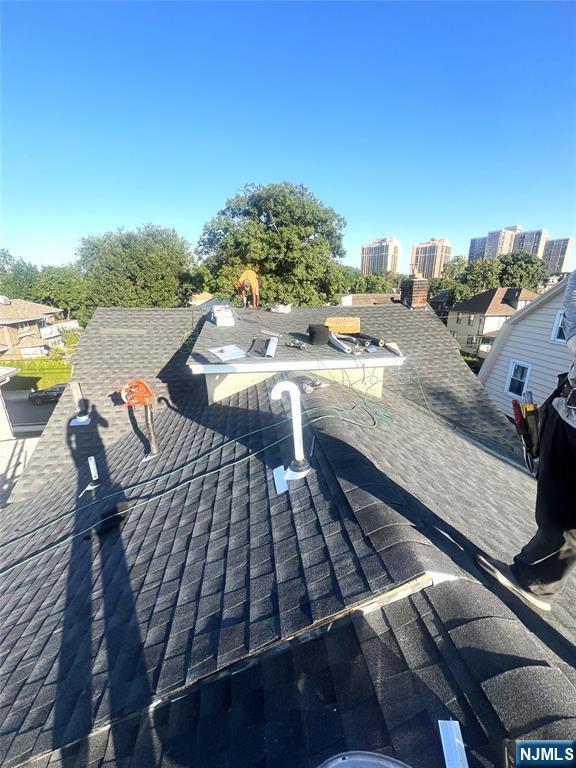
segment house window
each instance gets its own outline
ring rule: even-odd
[[[457,315],[456,319],[456,323],[459,324],[461,324],[462,318],[462,313],[459,312]]]
[[[477,343],[477,337],[472,335],[468,335],[467,338],[466,346],[469,347],[475,347]]]
[[[473,324],[475,316],[473,314],[468,316],[468,325],[470,326]]]
[[[531,369],[531,364],[516,360],[511,360],[509,368],[505,391],[507,394],[519,397],[523,395],[526,389]]]
[[[566,338],[563,326],[564,310],[558,310],[556,314],[550,339],[553,343],[565,345]]]

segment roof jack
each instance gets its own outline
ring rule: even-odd
[[[274,468],[274,476],[277,493],[283,493],[288,489],[287,482],[305,477],[310,471],[311,467],[304,454],[303,444],[300,393],[298,387],[295,383],[287,381],[277,382],[270,394],[271,400],[281,400],[283,393],[288,393],[290,397],[293,436],[294,440],[294,459],[287,468],[281,466]]]
[[[77,406],[77,414],[69,423],[70,426],[86,426],[90,424],[90,417],[87,410],[88,404],[83,395],[80,383],[73,380],[70,384],[70,389]]]
[[[85,493],[96,489],[100,485],[99,480],[99,476],[95,458],[94,456],[89,456],[88,461],[91,477],[91,481],[81,493],[80,492],[79,498],[81,498]]]

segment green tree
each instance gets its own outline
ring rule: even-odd
[[[184,303],[181,287],[186,275],[190,274],[192,258],[189,245],[175,230],[148,224],[134,231],[119,230],[82,239],[77,253],[79,266],[86,278],[88,315],[98,306],[147,307],[173,307]]]
[[[386,275],[380,274],[371,274],[366,277],[366,293],[392,293],[394,289],[394,285],[389,280]]]
[[[429,284],[428,296],[432,297],[441,291],[446,290],[451,291],[451,297],[453,300],[455,290],[463,281],[464,275],[469,262],[461,255],[457,255],[450,261],[444,265],[441,277],[430,279]]]
[[[342,292],[347,293],[358,294],[366,292],[366,278],[362,274],[360,270],[354,267],[343,265],[335,265],[340,270],[342,279],[343,288]]]
[[[469,288],[473,296],[492,288],[500,287],[500,274],[502,266],[498,258],[492,259],[477,259],[469,263],[464,272],[462,278],[462,282]]]
[[[19,298],[31,301],[36,301],[34,290],[35,281],[39,273],[38,268],[34,265],[21,259],[16,259],[7,251],[4,248],[0,254],[0,294],[5,295],[13,299]]]
[[[548,273],[541,259],[536,256],[522,252],[514,252],[500,257],[500,262],[501,266],[499,276],[500,285],[503,287],[518,287],[525,288],[535,291],[540,289],[545,285],[548,278]]]
[[[73,264],[65,266],[46,266],[41,269],[35,279],[33,289],[36,301],[63,309],[66,319],[71,317],[83,320],[86,314],[87,296],[87,286],[85,278],[79,268]]]
[[[244,268],[253,268],[260,276],[260,295],[262,303],[284,303],[317,305],[332,300],[342,289],[341,273],[332,268],[344,254],[341,236],[346,222],[336,212],[319,201],[303,186],[286,182],[281,184],[249,185],[227,202],[225,207],[204,228],[195,251],[213,276],[215,292],[232,295],[235,291],[237,278]]]

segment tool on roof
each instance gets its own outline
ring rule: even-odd
[[[212,321],[219,327],[223,326],[226,327],[230,327],[235,325],[235,320],[232,308],[228,305],[214,305],[212,308]]]
[[[247,354],[249,357],[257,357],[274,358],[276,351],[279,337],[273,336],[267,339],[254,339],[252,345]]]
[[[153,410],[155,402],[154,393],[148,384],[142,380],[132,380],[119,391],[127,407],[135,407],[139,405],[144,405],[146,430],[149,446],[149,452],[144,460],[148,460],[158,455],[159,449],[154,425]]]
[[[314,346],[326,344],[329,342],[330,333],[327,327],[323,324],[312,324],[308,326],[309,341]]]
[[[372,336],[368,334],[360,333],[355,333],[354,335],[364,346],[368,346],[373,345],[379,347],[384,347],[385,343],[384,339]]]
[[[329,343],[334,347],[339,350],[348,354],[359,355],[362,353],[362,349],[357,345],[352,345],[347,343],[341,339],[338,335],[334,333],[329,333]]]
[[[325,381],[323,382],[317,379],[313,380],[305,381],[302,385],[302,391],[306,394],[310,394],[317,389],[324,388],[329,386],[329,382]]]
[[[300,349],[302,351],[307,351],[307,346],[304,342],[298,341],[289,341],[285,343],[286,348],[287,347]]]
[[[259,306],[259,282],[256,274],[252,269],[247,269],[242,272],[237,282],[237,288],[243,301],[244,308],[250,306],[255,309]],[[249,294],[251,297],[251,303],[248,298]]]

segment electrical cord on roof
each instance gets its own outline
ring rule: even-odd
[[[180,482],[171,488],[158,494],[153,494],[143,499],[139,497],[135,499],[129,497],[126,501],[137,501],[130,508],[130,515],[134,509],[151,501],[174,493],[179,489],[204,478],[244,462],[278,444],[293,435],[291,430],[284,436],[260,449],[227,464]],[[17,567],[33,560],[45,553],[67,542],[91,532],[100,524],[96,523],[79,532],[63,537],[52,544],[0,570],[0,576],[9,573]],[[11,540],[2,544],[2,548],[43,530],[56,522],[95,504],[99,504],[108,499],[125,493],[128,487],[82,506],[68,511],[46,523]],[[322,414],[308,421],[302,428],[305,428],[322,419],[336,416],[341,413],[350,413],[361,405],[357,403],[351,408],[343,408],[329,405],[315,406],[302,413],[306,413],[321,408],[337,411],[337,413]],[[344,418],[338,415],[340,421],[364,428],[375,428],[378,424],[378,419],[369,411],[372,421],[371,425]],[[173,470],[166,473],[139,483],[132,487],[148,484],[180,470]],[[272,427],[292,420],[285,419],[254,431],[240,437],[246,437]],[[242,438],[236,438],[207,453],[204,457],[222,448],[227,444]],[[107,521],[117,516],[125,514],[125,510],[108,516]],[[201,459],[194,459],[189,464],[199,461]]]

